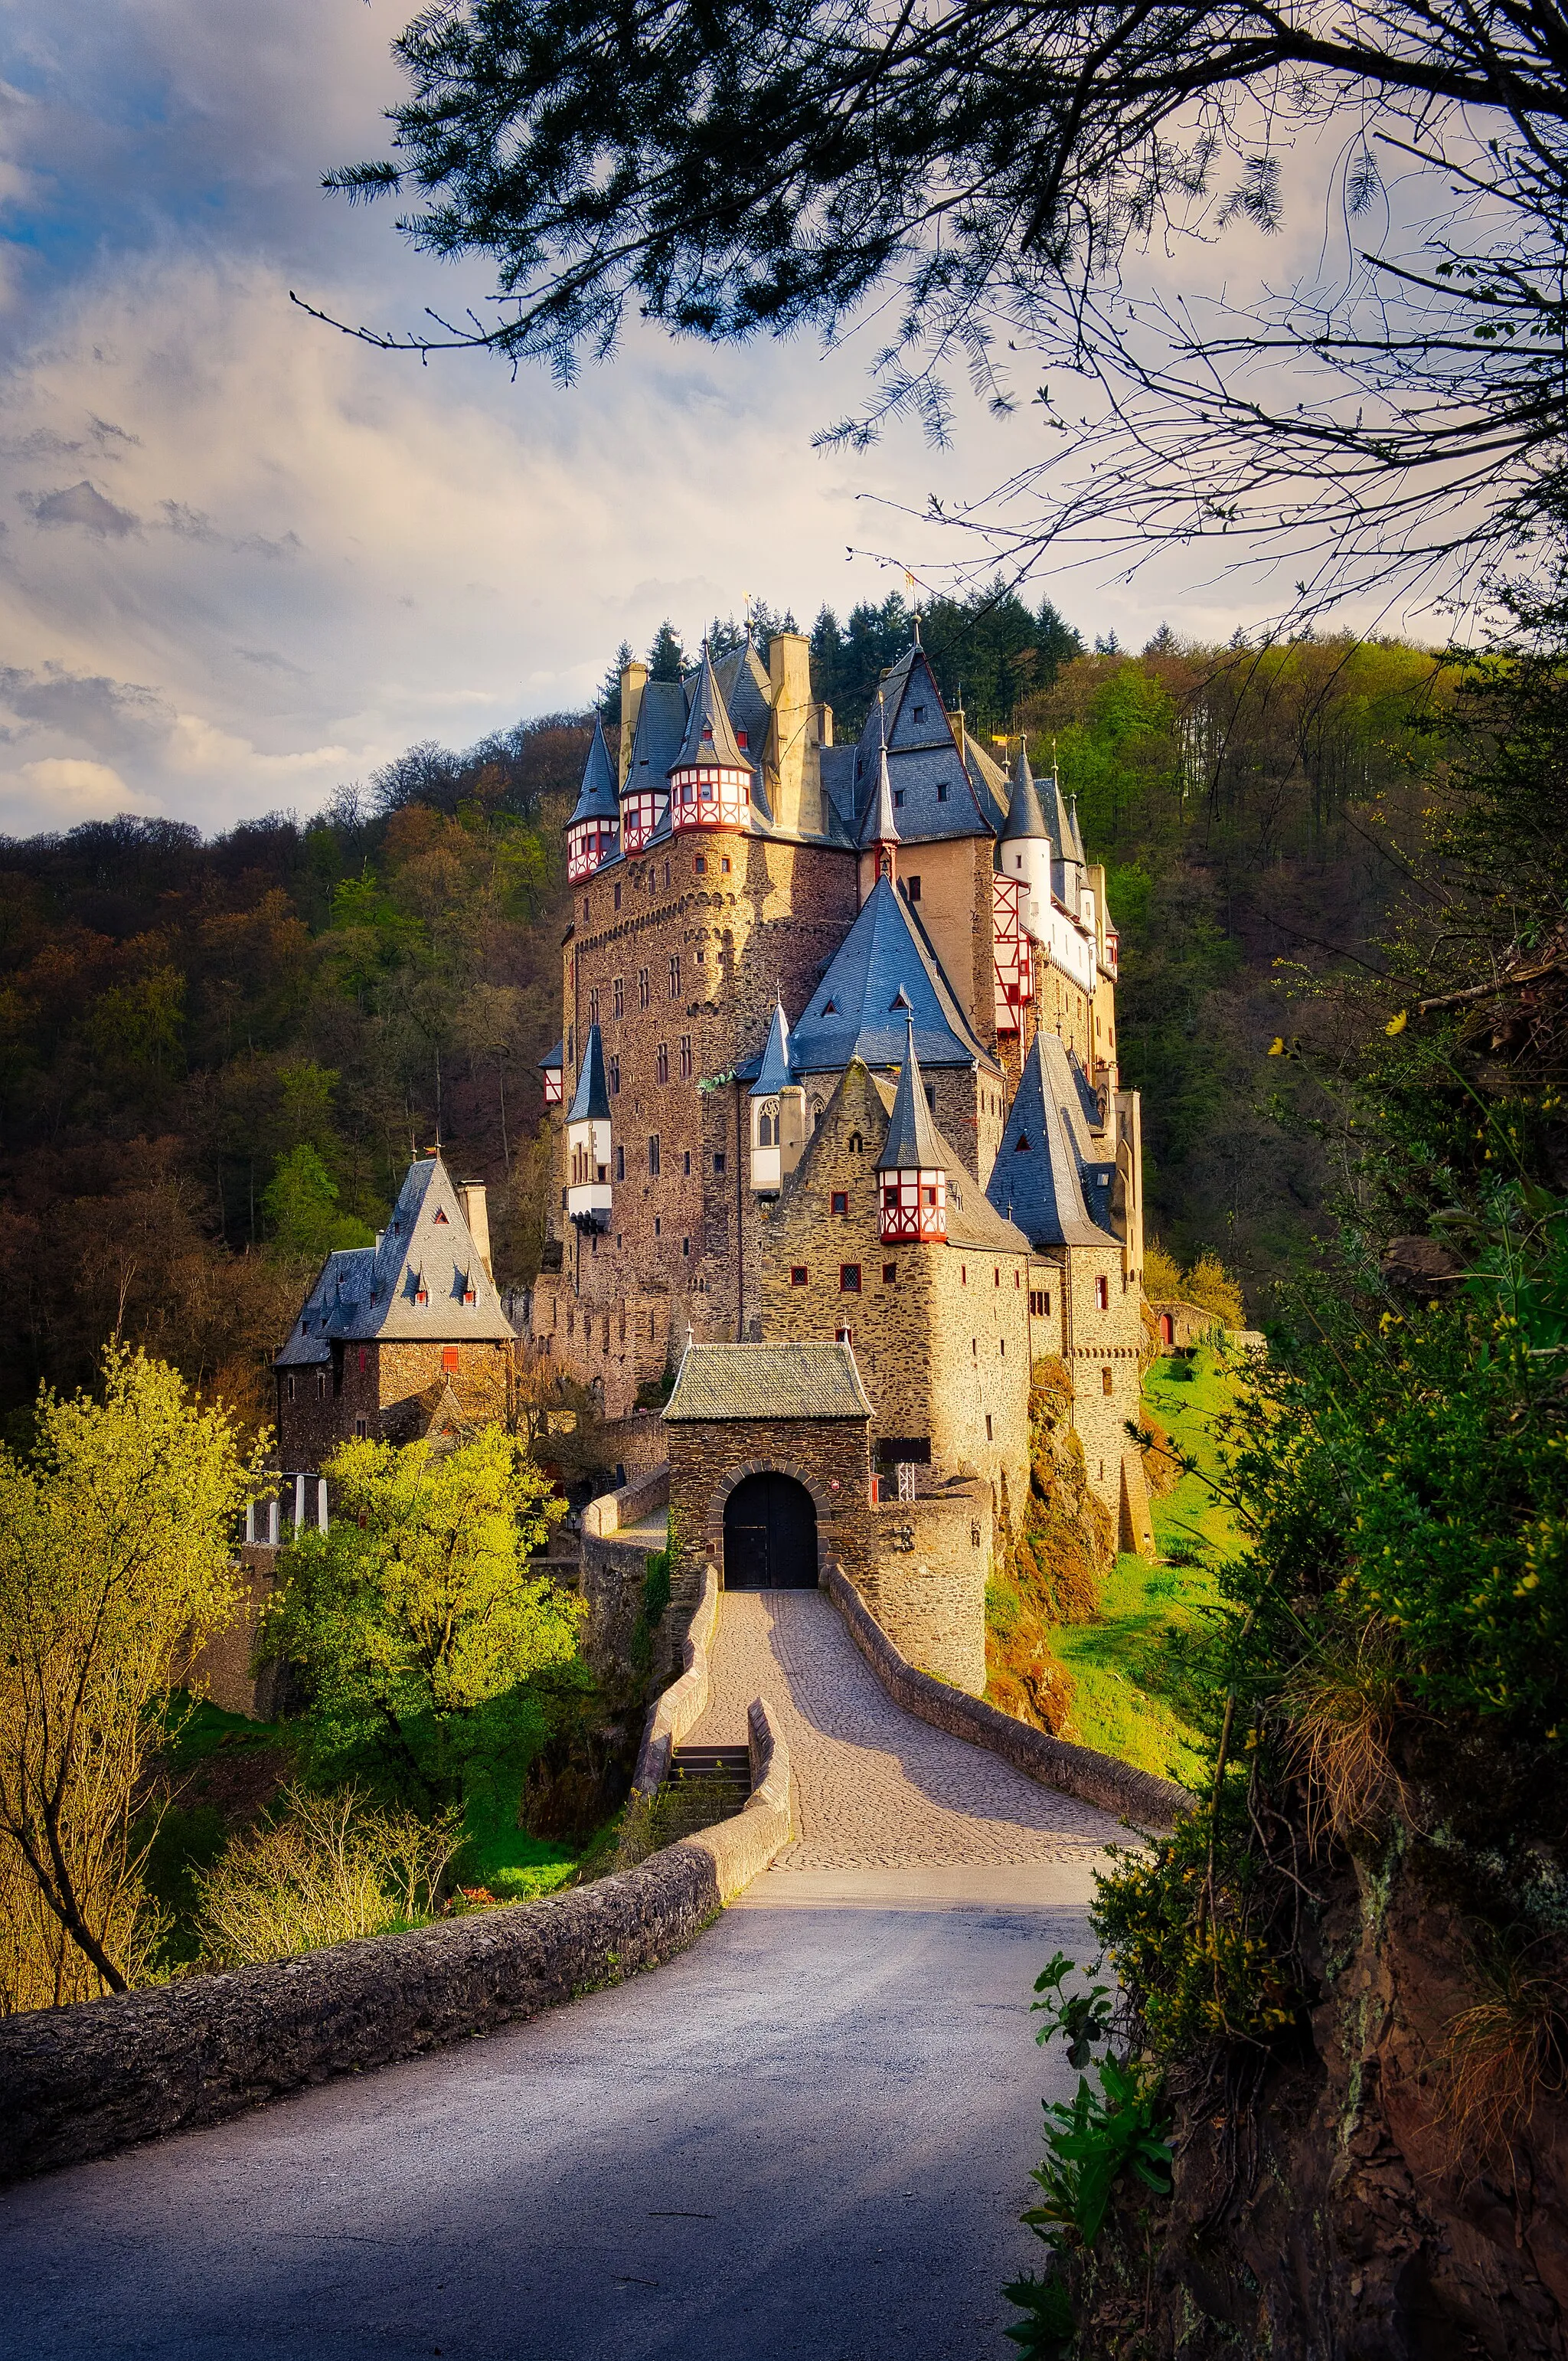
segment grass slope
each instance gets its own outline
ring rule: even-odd
[[[1228,1510],[1199,1473],[1185,1475],[1172,1491],[1152,1503],[1158,1557],[1153,1565],[1129,1553],[1119,1555],[1106,1580],[1100,1616],[1091,1622],[1056,1627],[1051,1645],[1073,1676],[1075,1694],[1068,1737],[1189,1786],[1201,1773],[1191,1732],[1180,1717],[1167,1640],[1194,1623],[1215,1597],[1212,1579],[1201,1564],[1184,1562],[1200,1553],[1223,1556],[1236,1546],[1236,1534]],[[1180,1451],[1198,1461],[1201,1471],[1218,1473],[1214,1420],[1234,1407],[1240,1368],[1234,1357],[1201,1346],[1190,1362],[1167,1358],[1153,1364],[1144,1387],[1144,1402]]]

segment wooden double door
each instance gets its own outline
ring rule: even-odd
[[[809,1491],[795,1479],[773,1470],[745,1477],[729,1496],[724,1515],[724,1582],[729,1590],[817,1587],[817,1511]]]

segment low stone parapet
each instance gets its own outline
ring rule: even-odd
[[[1193,1798],[1179,1786],[1093,1750],[1072,1744],[1032,1727],[911,1665],[879,1623],[840,1565],[828,1567],[826,1586],[862,1656],[894,1700],[923,1720],[997,1754],[1039,1784],[1065,1792],[1155,1833],[1168,1829],[1179,1814],[1191,1808]]]
[[[19,2180],[150,2138],[213,2123],[302,2087],[384,2065],[513,2023],[661,1962],[688,1944],[729,1901],[770,1864],[793,1832],[789,1749],[764,1699],[749,1708],[753,1792],[740,1814],[658,1852],[635,1869],[567,1893],[399,1935],[377,1937],[225,1974],[195,1975],[153,1990],[0,2019],[0,2181]]]
[[[642,1600],[648,1545],[627,1538],[627,1531],[669,1500],[669,1472],[667,1461],[639,1475],[621,1488],[589,1503],[582,1513],[580,1563],[577,1580],[588,1611],[582,1642],[585,1655],[597,1672],[629,1675],[633,1670],[632,1642]]]

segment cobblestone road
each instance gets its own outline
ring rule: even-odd
[[[965,1863],[1087,1862],[1109,1841],[1127,1841],[1126,1832],[1106,1813],[1036,1784],[992,1755],[915,1719],[891,1701],[856,1650],[837,1609],[820,1591],[724,1593],[711,1656],[709,1710],[685,1743],[742,1743],[750,1701],[764,1694],[779,1712],[794,1769],[801,1838],[774,1865],[777,1872]]]

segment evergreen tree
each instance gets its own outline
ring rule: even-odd
[[[680,638],[667,617],[661,625],[649,652],[648,662],[651,681],[675,682],[682,678],[686,664]]]
[[[619,727],[621,717],[620,678],[623,667],[632,660],[632,653],[630,643],[623,639],[613,661],[596,696],[596,708],[608,728]]]

